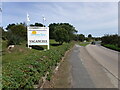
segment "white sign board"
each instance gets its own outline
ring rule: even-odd
[[[31,45],[48,45],[48,50],[49,48],[49,27],[34,27],[36,26],[33,27],[29,26],[28,29],[27,33],[28,35],[28,46]]]

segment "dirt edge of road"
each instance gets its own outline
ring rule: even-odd
[[[54,74],[53,72],[53,74],[50,81],[46,81],[43,87],[44,88],[70,88],[71,86],[71,82],[70,71],[70,67],[69,69],[70,65],[68,61],[68,57],[70,54],[75,45],[69,50],[67,51],[66,52],[60,63],[60,67],[59,65],[57,72],[56,70]]]

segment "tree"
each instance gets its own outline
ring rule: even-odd
[[[16,25],[13,23],[14,24],[9,24],[6,29],[7,30],[11,30],[12,27]]]
[[[101,41],[101,37],[95,37],[95,39],[94,37],[95,41]]]
[[[118,36],[118,46],[120,49],[120,36]]]
[[[11,30],[12,34],[19,36],[24,39],[27,39],[27,29],[24,25],[20,24],[12,26],[10,30]]]
[[[7,40],[8,45],[12,45],[10,44],[16,45],[20,44],[22,41],[27,40],[27,28],[25,23],[19,23],[21,24],[16,23],[18,24],[9,24],[6,29],[7,29],[7,32],[3,33],[4,37],[5,35]]]
[[[49,33],[50,39],[54,39],[54,35],[53,32],[55,31],[55,27],[59,25],[55,23],[51,23],[50,25],[49,23]]]
[[[77,41],[79,40],[79,35],[78,34],[74,34],[74,40]]]
[[[119,40],[120,36],[116,35],[118,34],[112,35],[110,35],[106,34],[108,35],[104,35],[101,40],[102,40],[102,44],[112,44],[118,46],[119,46]]]
[[[66,29],[64,30],[67,30],[69,37],[69,39],[70,41],[74,39],[74,34],[78,32],[77,31],[75,28],[76,27],[74,27],[68,23],[60,23],[60,26],[64,28]]]
[[[3,28],[4,27],[0,27],[0,35],[3,40],[6,40],[7,34],[6,30],[5,32]]]
[[[74,27],[68,23],[54,23],[49,25],[50,37],[51,39],[55,39],[54,33],[53,33],[55,30],[56,25],[57,26],[61,26],[63,28],[67,31],[69,35],[69,39],[72,40],[74,39],[74,34],[78,31],[74,29],[76,28]]]
[[[60,42],[58,43],[63,44],[63,42],[69,42],[69,35],[67,31],[68,30],[64,30],[66,29],[60,26],[56,26],[55,29],[54,33],[53,31],[55,37],[55,41]]]
[[[90,34],[89,33],[88,38],[92,38],[92,35]]]
[[[83,34],[79,34],[78,37],[79,41],[83,42],[85,40],[85,36]]]
[[[26,40],[27,38],[27,28],[25,24],[26,23],[22,23],[18,24],[19,23],[15,24],[9,24],[6,29],[9,31],[7,32],[11,32],[10,33],[20,37]]]
[[[92,40],[92,36],[93,35],[89,34],[87,40],[87,41],[91,41]]]
[[[40,23],[36,23],[34,24],[30,24],[30,26],[36,26],[43,27],[44,25]]]
[[[2,32],[3,34],[4,30],[1,26],[0,29],[0,39],[2,36]]]

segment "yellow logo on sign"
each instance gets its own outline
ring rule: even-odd
[[[36,34],[37,32],[36,31],[32,31],[32,34]]]

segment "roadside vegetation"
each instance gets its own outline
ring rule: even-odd
[[[0,30],[2,33],[2,80],[3,88],[35,88],[35,86],[40,84],[40,81],[43,76],[45,76],[45,75],[48,71],[49,73],[47,77],[47,80],[50,81],[53,71],[60,61],[64,55],[66,51],[73,47],[74,43],[73,41],[74,37],[73,37],[76,32],[77,32],[73,26],[65,23],[57,24],[53,27],[55,28],[52,34],[52,36],[55,38],[50,38],[50,50],[46,50],[47,47],[45,46],[32,46],[32,49],[28,49],[27,46],[27,30],[26,25],[25,23],[22,23],[18,24],[9,24],[6,29],[8,30],[4,32],[3,28],[0,28]],[[36,24],[31,24],[31,26],[43,26],[43,25],[39,23],[34,23]],[[9,44],[10,45],[14,45],[14,47],[10,49],[8,49]],[[61,30],[62,30],[66,33],[61,34]],[[50,29],[52,28],[50,27],[49,27]],[[69,31],[68,29],[69,27]],[[66,34],[68,35],[65,35]]]
[[[114,35],[106,35],[101,38],[102,42],[101,45],[108,48],[118,51],[120,51],[120,36],[116,34]]]
[[[74,37],[74,39],[77,42],[78,45],[80,45],[80,46],[85,46],[91,43],[90,42],[95,40],[97,40],[96,38],[92,37],[92,35],[91,34],[88,34],[88,37],[85,37],[85,35],[82,34],[78,34]],[[99,39],[98,40],[99,40]]]
[[[120,48],[118,46],[109,44],[105,44],[107,45],[103,45],[103,46],[113,50],[119,51],[120,53]]]
[[[17,45],[11,50],[10,51],[5,48],[4,48],[3,52],[2,69],[2,80],[3,88],[34,88],[34,85],[38,85],[41,78],[42,77],[47,73],[45,72],[49,72],[49,75],[47,76],[47,80],[50,80],[50,78],[52,74],[54,69],[60,61],[66,51],[71,48],[74,44],[73,42],[69,43],[63,43],[63,45],[59,45],[59,44],[53,40],[50,40],[51,44],[50,49],[51,47],[51,49],[47,51],[34,49],[29,49],[27,48],[25,43],[20,44],[22,45]],[[5,40],[4,42],[4,46],[6,46]],[[58,45],[59,46],[52,46],[54,45]],[[41,48],[43,47],[38,47]]]
[[[91,43],[89,42],[79,42],[77,43],[81,46],[85,46],[84,47],[88,45],[89,44]]]

